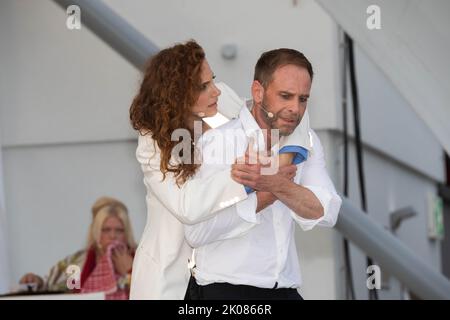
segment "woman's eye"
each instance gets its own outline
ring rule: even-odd
[[[214,81],[216,77],[214,74],[212,77],[212,80],[210,81],[208,81],[200,85],[200,90],[206,90],[211,83],[214,82]]]

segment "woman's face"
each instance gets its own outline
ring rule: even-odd
[[[115,241],[118,241],[126,244],[125,229],[122,222],[118,217],[114,216],[109,216],[104,222],[101,231],[100,243],[100,247],[104,250],[112,243]]]
[[[192,112],[199,117],[209,117],[214,116],[217,112],[217,103],[218,97],[221,93],[219,89],[215,86],[214,81],[214,76],[212,71],[206,59],[202,62],[201,71],[201,75],[200,94],[196,102],[192,108]]]

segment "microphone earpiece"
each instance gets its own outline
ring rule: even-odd
[[[262,104],[261,102],[260,108],[266,113],[268,118],[272,119],[274,118],[274,114],[273,113],[266,110],[262,105]]]

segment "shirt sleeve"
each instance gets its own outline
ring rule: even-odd
[[[299,184],[313,192],[320,202],[324,211],[324,215],[317,219],[306,219],[297,215],[294,211],[290,210],[291,215],[293,218],[300,226],[305,231],[310,230],[317,225],[325,227],[333,227],[336,223],[342,200],[337,193],[327,171],[324,156],[323,148],[317,135],[311,130],[313,149],[309,157],[305,163],[300,177]]]
[[[204,177],[197,177],[197,175],[187,181],[179,187],[176,183],[172,173],[167,173],[165,180],[160,169],[160,152],[154,140],[148,135],[139,137],[138,147],[136,151],[136,156],[144,174],[144,183],[147,188],[147,192],[158,198],[159,201],[181,222],[185,224],[194,224],[208,219],[213,216],[219,211],[236,203],[247,198],[247,194],[243,186],[235,182],[231,177],[229,171],[219,171]]]
[[[298,165],[299,164],[307,159],[308,151],[308,150],[300,146],[292,145],[286,145],[288,146],[284,146],[279,150],[279,154],[289,153],[293,153],[294,155],[292,162],[292,164]]]
[[[235,205],[222,210],[212,218],[193,225],[185,225],[184,228],[186,240],[191,247],[196,248],[203,246],[216,241],[239,237],[245,234],[255,226],[260,223],[260,216],[256,214],[256,206],[257,204],[256,193],[252,193],[244,200],[235,204]]]

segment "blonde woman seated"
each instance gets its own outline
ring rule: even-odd
[[[126,206],[117,199],[106,197],[102,197],[95,202],[92,208],[92,222],[89,230],[88,241],[86,248],[70,255],[53,266],[47,276],[43,279],[37,275],[30,273],[23,276],[20,281],[21,284],[37,284],[38,291],[71,292],[87,293],[92,292],[105,292],[107,299],[128,299],[133,259],[136,246]],[[78,288],[69,278],[70,273],[66,273],[67,268],[72,265],[78,266],[81,271]]]

